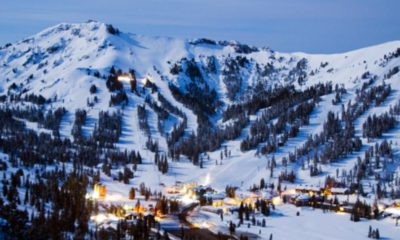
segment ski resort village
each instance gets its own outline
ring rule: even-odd
[[[290,209],[292,216],[300,217],[306,211],[319,211],[323,213],[350,216],[350,220],[357,222],[362,218],[382,220],[387,218],[386,222],[397,225],[400,218],[400,203],[394,202],[371,203],[370,199],[357,197],[354,191],[346,188],[331,188],[307,186],[293,186],[289,188],[283,189],[266,186],[261,182],[261,188],[256,188],[246,191],[240,191],[239,188],[229,187],[222,192],[212,189],[211,185],[199,185],[195,183],[183,184],[179,182],[172,186],[164,188],[164,193],[159,193],[157,197],[152,197],[143,186],[138,190],[131,188],[125,196],[113,193],[107,194],[105,185],[96,184],[94,190],[88,193],[86,197],[97,202],[99,206],[98,213],[91,218],[97,228],[101,227],[115,229],[123,221],[134,222],[141,219],[155,223],[150,226],[149,236],[168,236],[172,238],[194,238],[198,235],[197,231],[202,231],[201,236],[205,236],[209,239],[230,239],[237,235],[242,239],[258,239],[260,234],[268,230],[267,223],[274,222],[274,217],[283,216],[282,209]],[[380,239],[379,228],[375,229],[370,228],[368,232],[369,238]],[[270,238],[274,235],[270,233]]]
[[[127,33],[110,24],[92,21],[81,23],[62,23],[16,42],[2,45],[0,52],[0,239],[265,239],[270,240],[305,239],[309,240],[360,239],[400,240],[400,41],[394,41],[338,54],[283,53],[238,42],[206,39],[180,39],[164,37],[152,37]]]

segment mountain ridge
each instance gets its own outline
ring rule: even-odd
[[[148,101],[153,101],[159,106],[163,106],[156,94],[161,95],[176,108],[182,111],[186,118],[186,124],[182,138],[185,139],[198,132],[205,123],[213,129],[225,129],[236,122],[236,119],[224,119],[224,114],[230,106],[243,103],[254,97],[259,86],[266,89],[293,85],[295,89],[304,90],[319,83],[338,85],[353,93],[370,79],[383,81],[392,77],[387,78],[387,74],[399,65],[398,50],[400,46],[400,40],[343,53],[329,54],[281,53],[265,48],[257,48],[232,41],[217,41],[206,39],[193,39],[189,40],[159,37],[149,37],[121,32],[116,27],[103,23],[90,21],[82,24],[73,24],[63,23],[46,29],[31,37],[0,49],[0,80],[2,95],[14,94],[23,97],[30,94],[41,95],[52,103],[44,105],[44,111],[54,110],[59,107],[64,107],[69,114],[63,118],[61,132],[63,137],[73,139],[70,133],[74,119],[73,113],[79,109],[86,109],[89,120],[83,126],[84,136],[91,136],[96,126],[101,111],[122,111],[123,129],[117,147],[129,149],[149,149],[145,139],[149,137],[158,142],[160,151],[166,154],[171,151],[168,140],[174,128],[183,123],[185,119],[175,113],[170,113],[167,119],[160,120],[160,114]],[[256,119],[260,118],[266,109],[257,109],[256,112],[248,115],[249,123],[242,123],[241,135],[236,133],[235,138],[223,141],[222,145],[237,148],[234,152],[238,158],[247,158],[259,152],[260,145],[249,151],[241,151],[238,143],[250,134],[249,129]],[[131,92],[129,84],[125,82],[120,90],[109,90],[107,84],[112,68],[126,74],[132,69],[137,80],[137,92]],[[138,115],[140,106],[147,106],[148,131],[141,129]],[[111,104],[118,94],[126,94],[127,103]],[[214,159],[218,159],[219,150],[204,151]],[[247,184],[251,184],[250,178],[258,178],[253,169],[248,171],[249,179]],[[322,126],[325,116],[315,118],[315,125]],[[232,161],[232,171],[243,165],[237,161]],[[152,161],[154,154],[150,150],[146,161]],[[97,92],[93,94],[89,92],[92,85],[96,86]],[[156,91],[149,90],[149,82],[156,86]],[[329,102],[334,97],[330,95],[322,99]],[[198,105],[192,106],[187,102],[194,102]],[[174,94],[173,89],[179,92]]]

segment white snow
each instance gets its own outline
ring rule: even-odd
[[[175,99],[170,92],[168,84],[175,83],[182,91],[190,79],[175,76],[170,73],[171,65],[185,57],[189,59],[193,58],[202,63],[207,56],[215,56],[219,65],[228,56],[238,56],[233,47],[218,45],[191,45],[188,40],[158,37],[149,37],[121,32],[119,35],[112,35],[107,32],[105,23],[90,22],[79,24],[60,24],[45,30],[27,39],[0,50],[0,95],[6,94],[11,84],[15,83],[29,93],[42,94],[45,98],[55,100],[46,109],[66,108],[67,113],[62,119],[60,132],[62,137],[71,138],[71,131],[76,109],[86,109],[89,115],[82,129],[86,137],[90,136],[96,124],[100,111],[122,111],[123,133],[116,146],[123,149],[140,150],[145,164],[139,165],[134,179],[127,185],[116,182],[102,174],[102,180],[111,192],[125,196],[132,186],[138,187],[142,181],[153,190],[162,190],[161,182],[171,187],[176,181],[201,183],[208,179],[213,188],[223,191],[227,185],[240,186],[243,190],[258,183],[262,177],[268,182],[276,182],[276,176],[284,169],[280,160],[306,141],[308,136],[321,132],[328,111],[340,113],[341,105],[332,105],[333,94],[321,97],[321,101],[311,114],[309,124],[301,127],[297,137],[291,138],[273,154],[266,156],[256,156],[256,150],[240,152],[240,142],[248,134],[249,126],[242,130],[242,135],[237,139],[223,143],[232,153],[231,157],[220,160],[220,153],[223,148],[207,153],[211,160],[204,159],[204,166],[201,170],[184,157],[178,162],[169,162],[169,172],[163,176],[153,163],[154,154],[145,149],[146,134],[138,128],[137,106],[143,104],[146,94],[139,96],[130,92],[128,83],[124,83],[129,102],[126,107],[109,106],[110,93],[106,87],[106,80],[92,75],[97,71],[102,75],[106,75],[112,65],[126,72],[130,69],[134,69],[138,79],[148,78],[156,84],[160,93],[170,102],[186,114],[188,122],[186,133],[197,132],[197,117],[194,112]],[[307,71],[308,79],[303,87],[294,81],[295,87],[304,88],[317,83],[330,81],[334,84],[343,84],[348,92],[343,97],[343,103],[355,99],[355,92],[363,83],[362,74],[368,71],[372,74],[378,76],[377,84],[383,80],[383,76],[392,68],[400,65],[400,57],[386,62],[383,58],[400,47],[400,40],[345,53],[326,55],[316,55],[301,53],[279,53],[265,49],[247,54],[246,57],[252,62],[248,68],[242,71],[243,83],[242,90],[255,84],[254,63],[262,65],[272,63],[278,72],[264,80],[271,84],[287,84],[284,80],[290,70],[304,57],[308,63]],[[262,235],[267,239],[272,232],[275,239],[365,239],[369,225],[380,229],[382,236],[388,239],[399,239],[399,231],[390,220],[351,222],[348,215],[331,213],[325,214],[316,210],[302,209],[299,217],[294,216],[298,209],[288,206],[278,208],[280,214],[267,219],[267,229],[261,229]],[[323,166],[324,175],[310,178],[308,170],[302,170],[298,164],[290,164],[286,170],[294,170],[298,178],[296,184],[322,186],[327,175],[335,175],[336,169],[352,169],[358,156],[362,156],[367,148],[384,139],[392,140],[396,158],[399,150],[400,133],[398,128],[385,134],[383,138],[369,143],[364,138],[362,151],[350,155],[337,163]],[[371,108],[355,121],[356,135],[361,136],[361,127],[368,115],[386,112],[400,97],[400,73],[384,81],[392,86],[392,93],[381,106]],[[158,141],[162,152],[167,152],[166,135],[157,130],[157,114],[147,105],[148,119],[152,138]],[[210,87],[216,90],[221,101],[225,104],[232,103],[226,96],[227,89],[218,72],[205,80]],[[268,159],[275,155],[278,166],[272,179],[266,167]],[[164,133],[171,131],[173,124],[182,120],[173,115],[164,125]],[[210,118],[215,125],[222,124],[220,112]],[[40,131],[49,131],[40,128],[34,123],[25,121],[28,128]],[[88,90],[92,84],[96,84],[98,91],[94,96]],[[257,235],[260,229],[256,228],[249,230],[242,227],[241,231],[251,231]],[[88,101],[92,102],[95,95],[98,100],[93,106],[88,106]],[[262,110],[250,117],[252,123]],[[143,84],[138,80],[138,88],[143,90]],[[324,68],[320,63],[328,63]]]

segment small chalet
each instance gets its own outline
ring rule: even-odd
[[[100,183],[96,183],[94,186],[94,191],[97,196],[101,198],[105,198],[106,196],[106,186],[104,184]]]

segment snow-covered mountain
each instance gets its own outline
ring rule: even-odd
[[[224,128],[235,120],[224,118],[224,113],[231,105],[243,103],[257,95],[260,85],[264,89],[291,85],[300,90],[321,83],[332,82],[333,86],[337,84],[347,90],[346,100],[355,99],[357,89],[372,78],[377,83],[383,80],[392,86],[390,102],[370,112],[383,112],[395,103],[400,88],[399,77],[396,71],[400,65],[399,51],[400,40],[340,54],[320,55],[301,53],[280,53],[267,48],[258,48],[232,41],[215,41],[207,39],[186,40],[161,37],[149,37],[122,32],[110,25],[93,21],[79,24],[60,24],[13,44],[8,44],[0,48],[0,85],[1,95],[16,95],[22,98],[31,94],[43,96],[47,101],[42,107],[44,111],[64,107],[66,111],[60,125],[60,136],[72,139],[71,132],[74,121],[74,114],[77,109],[85,109],[88,117],[82,127],[86,138],[91,135],[97,123],[100,111],[121,111],[123,128],[117,146],[121,148],[144,150],[149,136],[158,143],[160,152],[168,153],[167,140],[173,128],[183,122],[183,114],[187,120],[182,138],[187,138],[199,129],[199,117],[208,119],[208,128]],[[248,136],[250,126],[263,114],[264,107],[248,114],[249,122],[243,124],[240,134],[232,139],[222,141],[220,148],[212,148],[200,157],[206,159],[202,170],[186,162],[174,163],[166,177],[181,174],[183,179],[201,178],[207,171],[222,188],[235,173],[241,171],[241,176],[233,180],[233,184],[243,184],[251,185],[267,174],[265,167],[269,158],[273,155],[279,159],[302,145],[308,135],[320,132],[329,110],[339,112],[342,106],[331,104],[335,94],[326,94],[310,116],[310,124],[300,126],[300,133],[278,148],[275,154],[258,155],[260,145],[247,151],[240,151],[240,142]],[[130,91],[129,76],[121,89],[111,92],[106,85],[112,66],[119,75],[132,72],[137,83],[137,92]],[[182,115],[167,110],[169,116],[162,120],[150,102],[162,107],[158,94],[164,97],[172,106],[181,111]],[[137,107],[146,105],[147,132],[140,128]],[[232,156],[220,166],[213,163],[220,160],[220,153],[226,145]],[[128,102],[110,104],[110,97],[124,91]],[[318,183],[322,179],[304,177],[304,183]],[[8,99],[2,104],[29,105],[30,103],[13,102]],[[154,153],[147,150],[146,160],[152,163]],[[189,101],[200,102],[200,108],[190,106]],[[98,90],[94,93],[89,92],[92,84]],[[181,98],[170,91],[177,88]],[[149,81],[154,86],[156,90],[149,90]],[[186,174],[196,168],[195,174]],[[326,173],[334,170],[327,166]],[[299,170],[298,176],[307,175]],[[363,122],[358,120],[360,129]],[[34,124],[27,122],[34,129]]]
[[[348,211],[342,207],[355,207],[360,197],[370,211],[363,212],[365,218],[377,209],[382,213],[384,204],[390,205],[400,197],[399,125],[400,107],[400,40],[339,54],[280,53],[267,48],[259,48],[232,41],[216,41],[208,39],[180,39],[142,36],[121,31],[111,25],[91,21],[78,24],[59,24],[18,42],[0,47],[0,171],[3,171],[0,226],[6,226],[18,214],[22,215],[7,234],[23,234],[31,228],[42,238],[56,238],[60,232],[87,237],[97,230],[99,224],[106,228],[128,217],[115,212],[116,205],[123,212],[132,211],[141,212],[140,201],[148,210],[166,200],[160,194],[165,194],[170,202],[176,199],[175,190],[185,184],[183,195],[178,199],[182,205],[194,206],[186,188],[201,185],[213,187],[217,192],[209,191],[207,196],[224,196],[224,222],[221,209],[199,209],[188,218],[200,226],[227,233],[237,214],[225,210],[240,205],[239,201],[261,195],[274,204],[272,197],[284,198],[297,188],[324,191],[348,191],[346,195],[327,192],[319,203],[332,205],[333,199],[339,197],[336,211]],[[304,212],[304,218],[318,223],[310,224],[302,218],[291,218],[300,211],[294,206],[282,205],[267,222],[250,228],[249,220],[238,230],[266,239],[272,233],[279,237],[316,239],[328,237],[331,224],[313,232],[321,219],[325,222],[333,221],[338,230],[331,233],[331,238],[363,238],[369,224],[380,227],[390,239],[398,233],[387,219],[366,221],[353,233],[353,225],[343,224],[343,216],[321,216],[319,212]],[[99,196],[84,193],[92,186],[107,188],[107,197],[100,198],[101,213],[86,202],[86,198],[97,201]],[[258,220],[270,215],[257,210],[252,213]],[[54,233],[49,232],[43,219],[56,226],[47,226]],[[233,190],[238,200],[234,200],[228,192]],[[315,193],[299,195],[308,199]],[[64,197],[77,200],[63,202]],[[135,198],[135,188],[141,195]],[[14,226],[24,226],[16,232]],[[175,224],[183,224],[175,218]],[[185,207],[181,214],[187,214]]]

